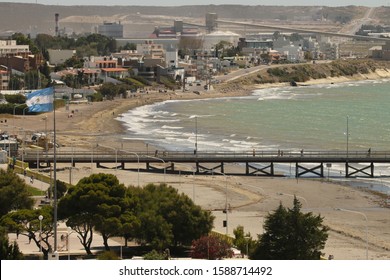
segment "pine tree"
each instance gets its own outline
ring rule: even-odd
[[[323,219],[320,215],[316,216],[311,212],[305,213],[301,213],[301,204],[295,196],[292,209],[286,209],[281,203],[274,213],[269,214],[266,219],[264,227],[265,233],[259,236],[259,240],[255,249],[249,258],[254,259],[285,260],[290,260],[294,259],[303,260],[320,259],[322,250],[328,237],[327,231],[330,229],[322,224]]]

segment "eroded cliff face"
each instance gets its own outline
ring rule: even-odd
[[[301,85],[331,83],[371,79],[379,79],[390,78],[390,61],[380,61],[364,59],[360,60],[341,60],[312,64],[283,64],[260,70],[256,73],[247,75],[230,82],[223,83],[215,86],[215,90],[222,92],[229,92],[240,91],[262,87],[273,87],[290,85],[291,81],[295,81],[298,86]]]

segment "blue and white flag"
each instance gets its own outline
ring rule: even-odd
[[[26,95],[26,104],[29,108],[29,112],[48,112],[53,110],[54,90],[53,86],[45,89],[38,90],[30,93]]]

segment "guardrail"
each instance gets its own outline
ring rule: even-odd
[[[170,152],[166,151],[157,153],[135,152],[130,153],[118,149],[116,151],[90,151],[86,150],[82,151],[66,152],[57,152],[56,155],[57,158],[65,157],[70,158],[84,158],[103,159],[109,157],[116,157],[120,160],[125,159],[136,159],[139,157],[140,161],[154,162],[158,160],[156,158],[168,159],[203,158],[222,158],[241,159],[246,158],[250,159],[257,158],[310,158],[337,158],[345,160],[346,159],[389,159],[390,162],[390,151],[376,151],[372,152],[362,151],[349,151],[347,154],[346,151],[318,151],[314,150],[300,151],[293,150],[277,151],[253,151],[249,152],[213,151],[198,152],[196,153],[184,151],[174,151]],[[24,151],[24,159],[30,160],[36,158],[38,158],[43,161],[46,157],[52,159],[55,155],[51,152],[47,153],[43,151]]]

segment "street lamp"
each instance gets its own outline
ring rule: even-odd
[[[194,177],[193,180],[192,184],[193,192],[193,202],[195,202],[195,187],[194,183],[195,173],[195,168],[192,166],[188,164],[180,163],[180,165],[184,165],[190,167],[192,169],[193,177]]]
[[[137,153],[124,150],[120,150],[120,151],[124,151],[123,152],[136,155],[137,159],[137,166],[138,170],[136,171],[138,171],[137,175],[138,187],[140,186],[140,173],[139,175],[140,171],[139,164],[140,163],[139,159],[139,155]]]
[[[347,126],[346,137],[347,141],[346,152],[346,156],[348,160],[349,154],[349,118],[348,114],[346,118],[347,120]]]
[[[70,247],[71,244],[70,239],[70,235],[76,231],[72,231],[70,227],[67,227],[67,234],[66,245],[68,252],[68,260],[70,260],[70,256],[71,252]]]
[[[145,157],[159,160],[163,162],[164,164],[164,182],[166,185],[166,163],[162,158],[156,157],[145,155]]]
[[[368,221],[367,217],[363,212],[351,210],[340,208],[336,208],[335,210],[347,212],[358,214],[364,217],[364,218],[366,222],[365,228],[366,236],[366,258],[368,261]]]
[[[227,175],[225,173],[221,172],[217,172],[215,173],[220,174],[224,176],[225,178],[225,209],[223,211],[226,215],[226,219],[223,223],[223,226],[226,227],[226,237],[228,234],[228,192],[227,179]]]
[[[46,156],[46,160],[47,162],[48,152],[48,142],[47,127],[47,120],[48,118],[46,114],[45,116],[41,119],[45,121],[45,144]]]
[[[30,107],[25,107],[23,110],[23,120],[25,116],[25,110],[29,108]]]
[[[102,145],[97,144],[97,147],[100,146],[102,147],[111,149],[115,151],[115,171],[117,174],[118,159],[117,153],[117,149],[115,148],[110,147]]]
[[[195,133],[196,131],[195,136],[195,153],[197,156],[198,145],[197,141],[198,135],[197,120],[197,115],[195,118]]]
[[[41,215],[39,215],[38,220],[39,218],[40,227],[40,231],[39,235],[40,239],[39,244],[40,242],[40,252],[42,252],[42,242],[41,244],[42,240],[42,224],[43,216]]]
[[[250,235],[246,235],[245,237],[246,243],[246,254],[249,260],[249,247]]]
[[[25,105],[24,103],[22,104],[18,104],[14,106],[13,111],[13,131],[15,135],[15,113],[16,107],[19,107]]]
[[[91,143],[91,173],[93,173],[93,166],[94,152],[93,154],[94,149],[98,147],[98,146],[97,142],[95,147],[94,148],[93,143]]]

